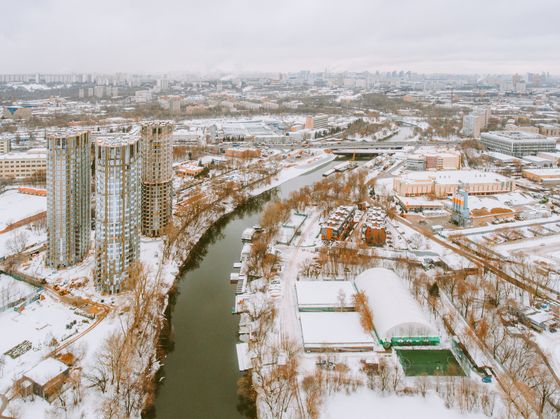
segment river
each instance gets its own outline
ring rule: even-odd
[[[161,418],[240,418],[250,416],[236,394],[236,381],[240,377],[235,350],[239,317],[231,314],[234,301],[234,285],[229,284],[229,275],[235,262],[239,260],[242,243],[240,238],[242,231],[258,222],[263,205],[275,196],[285,198],[293,191],[320,180],[324,172],[340,162],[330,162],[329,164],[292,180],[252,200],[242,208],[238,209],[211,228],[191,254],[191,258],[186,263],[177,285],[177,291],[171,299],[168,315],[170,328],[169,338],[162,342],[168,354],[159,375],[161,379],[154,408],[149,416]]]
[[[401,126],[398,133],[390,137],[387,141],[392,142],[398,142],[405,141],[411,138],[414,134],[414,132],[412,128],[407,126]]]

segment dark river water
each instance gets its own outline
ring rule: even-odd
[[[245,405],[236,394],[236,382],[240,376],[236,355],[238,317],[231,314],[234,301],[234,286],[229,283],[229,275],[235,262],[239,260],[242,245],[240,237],[243,230],[257,223],[264,205],[275,196],[286,198],[291,192],[320,180],[324,172],[340,162],[332,162],[320,168],[285,183],[279,187],[253,199],[242,208],[237,210],[217,224],[204,236],[186,263],[168,311],[169,327],[169,338],[164,340],[163,344],[168,353],[160,373],[161,379],[154,408],[149,417],[168,418],[240,418],[250,416]]]

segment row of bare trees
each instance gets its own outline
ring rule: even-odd
[[[104,402],[101,408],[102,417],[111,418],[129,417],[139,415],[145,405],[149,404],[154,394],[154,384],[152,378],[156,363],[156,355],[154,349],[159,331],[164,320],[159,309],[163,304],[164,295],[160,288],[160,284],[152,278],[139,262],[129,268],[127,279],[123,284],[123,290],[129,293],[129,305],[126,313],[119,318],[120,326],[109,335],[97,355],[95,366],[84,375],[88,385],[102,393]]]
[[[319,357],[315,369],[310,373],[305,375],[301,381],[301,386],[305,397],[304,404],[305,416],[314,419],[320,418],[321,408],[327,396],[343,391],[348,392],[356,391],[363,384],[362,380],[352,373],[351,369],[343,362],[340,362],[331,354]]]
[[[560,386],[554,372],[546,365],[546,361],[538,350],[531,332],[519,330],[514,332],[510,331],[508,321],[512,313],[519,309],[519,301],[528,296],[526,292],[490,273],[479,272],[473,275],[466,275],[464,270],[460,270],[438,278],[439,287],[447,295],[461,317],[466,321],[474,338],[478,338],[490,354],[504,369],[507,374],[503,375],[502,380],[511,380],[512,395],[506,395],[510,401],[515,400],[519,412],[526,417],[532,417],[535,413],[540,417],[544,417],[556,411],[560,394]],[[532,269],[518,265],[519,270]],[[515,394],[523,394],[523,401]]]

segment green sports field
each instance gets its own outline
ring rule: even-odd
[[[433,376],[437,375],[444,376],[464,376],[465,374],[463,370],[450,350],[422,350],[424,349],[414,350],[403,349],[397,350],[397,354],[405,372],[405,376],[415,376],[424,375]]]

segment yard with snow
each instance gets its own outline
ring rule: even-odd
[[[45,211],[47,206],[47,198],[43,196],[37,196],[20,193],[16,190],[9,190],[0,194],[0,231],[7,227],[9,225],[20,220]]]
[[[2,339],[0,339],[0,352],[3,356],[4,364],[0,376],[0,394],[5,393],[13,383],[13,379],[32,367],[64,341],[87,327],[91,320],[78,314],[68,306],[62,304],[44,290],[40,292],[41,298],[23,306],[20,310],[8,309],[0,313],[0,329],[2,333]],[[8,351],[26,340],[32,343],[32,348],[13,360],[9,355],[3,355]]]
[[[488,417],[481,413],[477,414],[464,414],[456,410],[447,409],[441,399],[435,396],[429,396],[425,398],[417,397],[402,397],[394,395],[381,395],[365,388],[362,388],[351,394],[338,393],[326,400],[321,419],[333,419],[350,418],[354,419],[379,418],[419,418],[442,419],[480,419]]]

